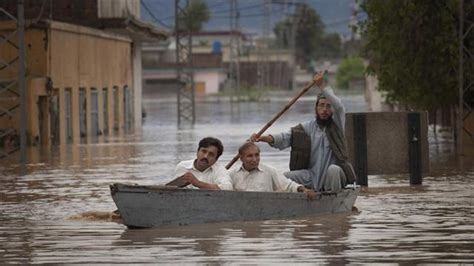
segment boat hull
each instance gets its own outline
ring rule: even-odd
[[[315,200],[307,200],[305,193],[267,192],[254,192],[186,189],[162,186],[143,186],[119,184],[112,184],[110,188],[113,199],[122,217],[123,223],[130,228],[141,228],[157,227],[165,225],[182,225],[231,221],[248,221],[302,217],[328,213],[337,213],[351,211],[360,189],[359,187],[346,189],[338,193],[318,194]]]

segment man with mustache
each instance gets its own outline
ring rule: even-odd
[[[225,167],[216,162],[223,152],[223,145],[219,139],[211,137],[207,137],[199,141],[196,157],[196,159],[181,162],[176,166],[175,173],[175,178],[179,178],[180,182],[192,188],[219,190],[233,190],[232,182]]]
[[[321,78],[322,73],[318,73],[312,78],[321,91],[317,99],[315,106],[315,118],[305,123],[299,125],[293,128],[288,132],[272,135],[265,135],[258,138],[255,132],[251,137],[251,141],[261,141],[269,143],[270,146],[281,150],[292,146],[290,162],[290,172],[283,173],[286,177],[296,182],[316,191],[331,191],[336,192],[344,188],[347,184],[355,182],[355,174],[351,165],[348,161],[348,157],[346,141],[344,133],[345,119],[345,110],[340,99],[336,96],[331,88],[325,84],[324,78]]]
[[[302,185],[298,184],[279,173],[278,173],[276,169],[260,162],[260,150],[257,144],[253,142],[245,142],[239,149],[239,156],[242,163],[241,167],[231,169],[229,174],[231,177],[235,190],[243,191],[280,192],[302,192],[306,194],[308,199],[314,199],[316,195],[314,191],[306,188]]]

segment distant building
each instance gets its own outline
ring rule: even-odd
[[[294,65],[294,55],[290,50],[265,48],[257,52],[255,40],[240,32],[220,31],[192,32],[193,68],[197,94],[211,94],[220,91],[226,83],[229,76],[229,65],[231,61],[230,44],[233,37],[236,42],[237,50],[236,59],[239,63],[241,86],[256,86],[261,73],[258,71],[265,71],[266,75],[265,86],[289,89],[293,87]],[[171,36],[167,43],[145,43],[142,48],[145,86],[146,93],[166,92],[171,93],[176,92],[176,69],[173,64],[176,60],[176,45],[174,40]]]
[[[227,78],[227,69],[223,66],[221,54],[204,53],[198,54],[193,53],[193,65],[195,89],[196,95],[214,94],[218,92]],[[145,80],[144,93],[147,94],[171,93],[176,93],[177,84],[176,83],[176,70],[177,66],[173,58],[173,61],[157,61],[151,60],[151,58],[146,55],[160,54],[155,51],[150,52],[149,48],[144,48],[143,53],[145,57],[143,64],[144,68],[143,73],[143,79]],[[157,92],[157,87],[160,92]]]

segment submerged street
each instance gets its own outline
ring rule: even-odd
[[[208,136],[220,138],[224,145],[224,152],[219,161],[225,165],[236,153],[238,147],[252,132],[256,132],[284,106],[289,98],[281,97],[262,102],[229,103],[224,97],[197,104],[196,125],[177,129],[176,103],[172,100],[145,98],[144,105],[147,115],[141,132],[125,133],[99,140],[95,143],[48,148],[29,147],[27,169],[23,170],[14,156],[0,164],[0,263],[173,263],[218,263],[223,262],[246,263],[375,263],[379,262],[418,263],[472,263],[474,246],[474,159],[466,157],[461,161],[454,157],[453,141],[449,132],[429,133],[431,171],[423,180],[423,186],[410,187],[408,175],[369,176],[369,187],[363,190],[356,202],[357,211],[345,214],[329,215],[292,220],[278,220],[211,224],[139,230],[131,230],[110,218],[110,212],[115,209],[109,190],[109,184],[117,182],[144,184],[161,184],[171,180],[176,162],[194,158],[199,139]],[[308,96],[298,102],[266,132],[277,133],[313,117],[314,97]],[[289,151],[278,151],[260,143],[262,161],[284,172],[288,169]],[[366,112],[363,95],[340,95],[347,112]]]

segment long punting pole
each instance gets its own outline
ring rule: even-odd
[[[257,133],[257,137],[260,137],[273,123],[291,107],[295,102],[313,86],[315,85],[315,81],[313,80],[305,86],[301,92],[297,95],[277,114]],[[239,155],[238,154],[226,165],[226,169],[228,169],[239,159]]]

